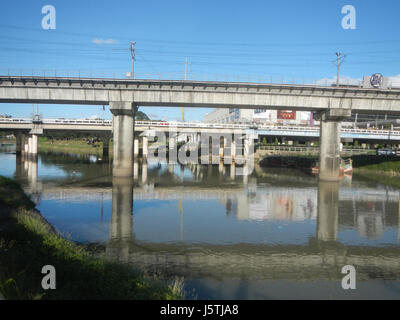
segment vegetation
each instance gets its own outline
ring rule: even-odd
[[[365,155],[360,155],[352,157],[353,161],[353,167],[360,170],[369,171],[374,171],[390,175],[400,175],[400,157],[394,156],[387,156]]]
[[[121,264],[92,256],[85,248],[77,244],[66,240],[59,236],[38,212],[34,210],[34,204],[24,193],[17,183],[9,179],[0,176],[0,293],[7,299],[163,299],[182,299],[181,288],[181,283],[176,281],[169,285],[158,279],[146,276],[130,266],[125,264]],[[41,271],[44,265],[53,265],[56,270],[56,290],[42,290],[41,283],[43,275]]]
[[[102,151],[103,143],[100,141],[92,142],[92,139],[88,138],[76,138],[62,139],[64,138],[54,139],[46,137],[40,137],[38,147],[39,151],[47,152],[48,151],[58,151],[71,152],[81,154],[93,154],[102,155]],[[111,155],[112,153],[112,148],[113,144],[110,140],[109,149]]]
[[[146,120],[150,120],[150,119],[145,113],[141,111],[137,111],[135,114],[135,120],[143,121]]]

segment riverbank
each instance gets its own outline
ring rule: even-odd
[[[360,179],[368,180],[398,188],[400,188],[400,182],[399,178],[400,174],[400,157],[368,155],[357,155],[345,158],[352,158],[353,175],[357,175]],[[260,167],[268,167],[275,168],[279,167],[299,169],[305,172],[309,172],[312,165],[318,161],[318,156],[293,155],[285,156],[272,155],[264,158],[260,161]]]
[[[51,139],[44,137],[39,139],[38,144],[38,150],[41,152],[59,151],[60,152],[70,152],[80,154],[85,154],[102,155],[103,149],[103,142],[97,142],[94,144],[87,144],[86,139],[71,139],[67,140]],[[109,144],[109,149],[110,155],[112,154],[113,146],[112,140]]]
[[[7,299],[71,299],[75,300],[88,299],[155,299],[166,300],[183,298],[181,284],[178,280],[170,284],[155,278],[148,277],[130,266],[93,257],[84,247],[60,237],[35,208],[34,203],[26,196],[20,186],[14,181],[0,176],[0,294]],[[53,265],[56,270],[56,290],[42,290],[41,281],[44,276],[41,272],[43,265]]]

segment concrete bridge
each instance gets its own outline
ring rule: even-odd
[[[189,122],[143,121],[134,121],[135,130],[138,134],[134,136],[134,157],[139,156],[139,139],[142,139],[143,155],[148,155],[148,136],[150,132],[162,132],[168,135],[169,143],[173,145],[179,137],[197,145],[201,144],[201,134],[234,135],[252,135],[255,139],[260,136],[283,137],[290,138],[299,137],[307,140],[319,138],[321,128],[317,127],[270,125],[231,124],[213,123]],[[31,132],[41,133],[60,132],[66,132],[95,133],[103,143],[103,158],[109,157],[109,142],[112,135],[113,124],[112,120],[78,119],[42,119],[20,118],[0,118],[0,131],[13,131],[17,139],[17,153],[26,152],[33,157],[37,157],[37,135],[31,134],[30,139],[26,136]],[[340,139],[362,139],[372,141],[386,141],[396,143],[400,143],[400,130],[377,130],[350,128],[341,128]],[[219,155],[233,157],[238,153],[243,153],[239,145],[232,150],[228,150],[225,145],[220,147]]]
[[[340,278],[340,269],[348,263],[356,267],[358,280],[368,280],[377,272],[388,277],[399,277],[400,258],[398,249],[393,246],[384,247],[356,246],[345,245],[338,242],[337,236],[339,224],[339,190],[337,182],[319,182],[317,194],[317,222],[315,236],[311,238],[308,244],[302,245],[282,245],[270,244],[256,245],[246,244],[220,245],[210,244],[160,243],[139,242],[135,240],[131,213],[133,209],[133,185],[130,179],[113,178],[112,189],[112,215],[110,223],[110,238],[106,248],[106,254],[109,258],[136,264],[142,266],[147,270],[169,272],[187,277],[224,275],[231,277],[246,277],[250,275],[264,279],[296,279],[294,280]]]
[[[339,147],[340,143],[340,122],[353,112],[395,114],[400,113],[400,89],[370,89],[358,87],[326,87],[311,85],[266,84],[222,82],[151,80],[93,79],[50,77],[26,77],[0,76],[0,103],[28,103],[109,105],[113,116],[113,130],[114,152],[113,175],[117,177],[130,177],[133,173],[133,151],[134,115],[138,106],[151,106],[227,108],[231,107],[255,109],[287,109],[313,111],[317,113],[317,118],[321,120],[320,131],[320,180],[338,180],[340,161]],[[31,134],[40,133],[39,128],[33,128]]]
[[[340,270],[343,265],[350,264],[356,267],[358,280],[369,280],[376,272],[388,277],[399,277],[400,258],[398,249],[394,246],[363,246],[341,244],[338,233],[342,227],[348,228],[348,220],[355,223],[350,228],[370,229],[372,217],[378,229],[382,226],[398,227],[399,220],[393,219],[385,222],[385,206],[397,207],[400,194],[395,190],[372,190],[361,187],[356,189],[341,186],[336,182],[321,182],[308,188],[295,187],[290,190],[275,185],[258,187],[250,181],[248,186],[238,185],[221,188],[217,186],[213,188],[190,188],[152,185],[151,181],[135,186],[132,178],[107,178],[108,183],[101,187],[88,187],[84,183],[65,187],[61,181],[57,184],[40,186],[41,200],[58,200],[68,198],[68,201],[112,201],[112,214],[110,224],[110,236],[105,253],[109,258],[137,264],[147,270],[167,272],[189,277],[204,276],[254,277],[258,279],[291,279],[295,280],[341,278]],[[223,206],[229,199],[237,203],[236,215],[238,219],[253,219],[250,215],[259,201],[263,209],[267,210],[273,204],[272,200],[281,196],[296,200],[309,199],[313,209],[311,215],[304,218],[316,220],[315,234],[304,244],[238,244],[226,245],[185,243],[182,237],[181,242],[169,243],[143,242],[135,240],[134,227],[140,229],[140,225],[133,225],[133,201],[150,199],[175,200],[217,199]],[[30,185],[39,187],[36,162],[27,160],[27,180]],[[373,202],[376,207],[371,215],[364,213],[363,204],[368,201]],[[354,214],[348,219],[348,214],[343,215],[343,202],[348,203],[347,213]],[[241,210],[248,215],[241,214]],[[345,217],[347,221],[340,221]]]
[[[142,132],[148,130],[152,130],[164,132],[169,132],[176,129],[181,133],[200,133],[243,134],[253,132],[258,136],[270,136],[315,138],[319,138],[320,128],[318,127],[279,125],[265,125],[261,124],[257,125],[247,124],[220,123],[184,122],[148,121],[134,121],[135,131]],[[61,118],[57,119],[41,119],[39,128],[46,132],[58,131],[65,132],[81,132],[96,133],[100,135],[106,133],[112,133],[112,120],[78,119],[70,119]],[[380,140],[396,142],[400,141],[400,130],[386,130],[354,128],[341,128],[340,135],[342,139],[349,138],[353,139],[376,140]],[[0,118],[0,130],[5,131],[31,131],[34,127],[34,121],[30,118]]]

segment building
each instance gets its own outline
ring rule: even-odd
[[[312,125],[313,119],[311,112],[287,110],[278,110],[256,109],[221,108],[223,109],[215,109],[211,112],[205,115],[204,122],[219,123],[248,123],[271,124],[294,125]]]
[[[254,111],[253,109],[248,109],[228,108],[218,108],[205,115],[204,122],[217,123],[247,123],[252,122]]]

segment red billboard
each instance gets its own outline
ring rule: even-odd
[[[277,119],[288,120],[295,120],[296,118],[296,111],[284,110],[278,110],[277,113]]]

